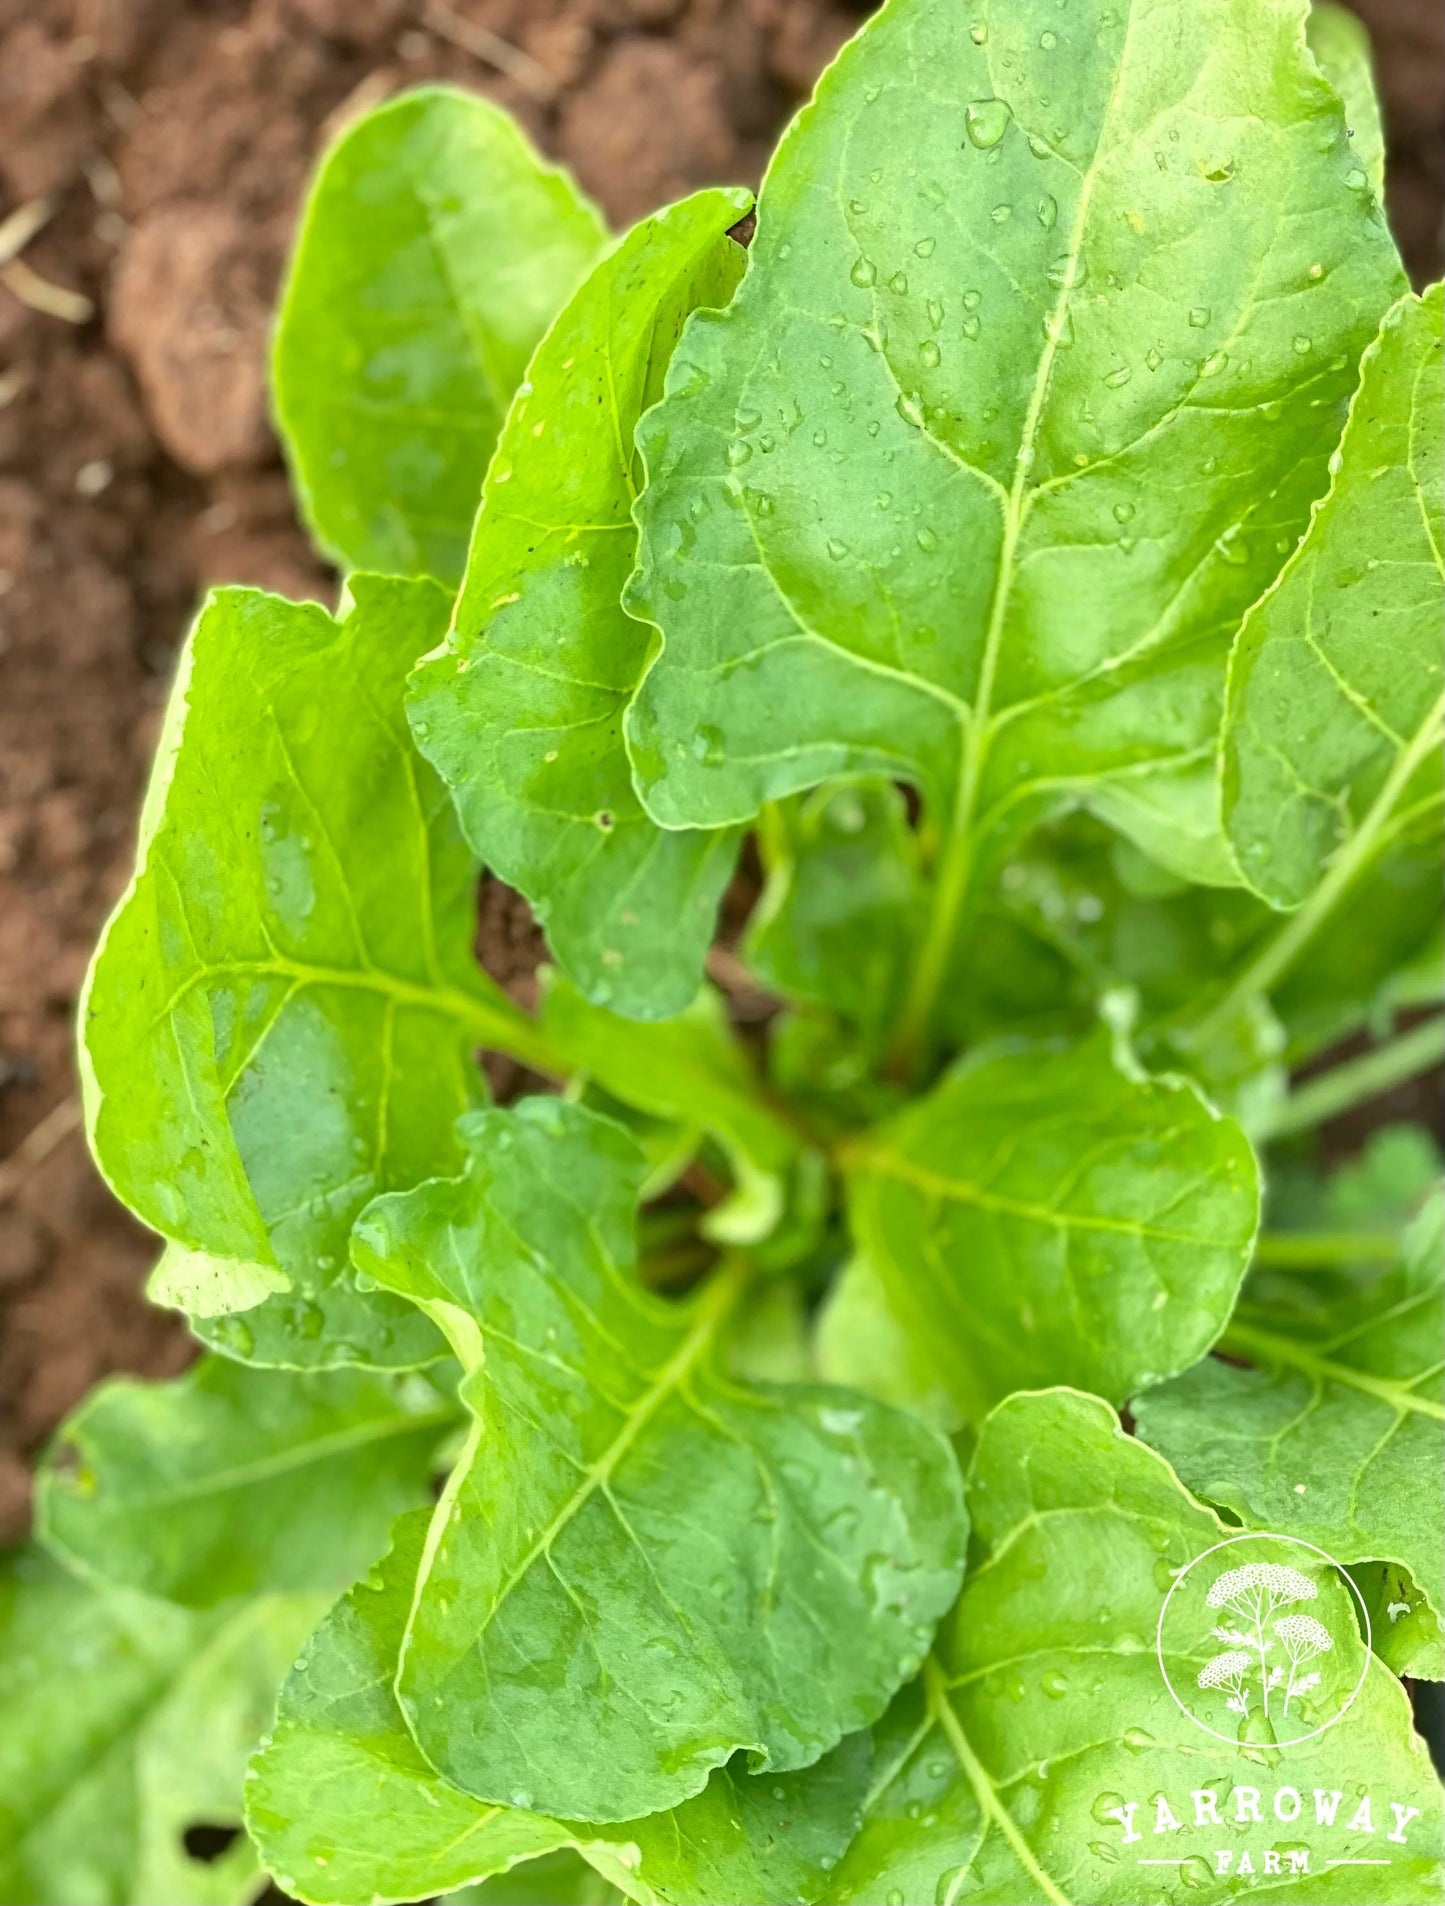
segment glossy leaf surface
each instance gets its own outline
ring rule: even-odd
[[[603,246],[601,218],[564,173],[544,164],[512,118],[473,94],[432,87],[403,95],[350,125],[327,155],[312,187],[279,316],[273,367],[278,424],[293,467],[301,504],[323,550],[346,567],[456,580],[460,573],[489,455],[533,347]]]
[[[692,998],[738,843],[733,832],[664,832],[647,816],[634,791],[622,736],[622,716],[646,661],[651,631],[625,614],[619,598],[637,555],[632,510],[643,476],[632,438],[639,415],[656,400],[682,324],[695,307],[725,305],[741,275],[745,252],[727,233],[752,203],[747,192],[712,190],[643,221],[593,270],[540,345],[509,413],[487,481],[447,642],[413,676],[408,709],[418,744],[452,787],[468,837],[492,869],[527,895],[559,961],[590,998],[641,1018],[667,1017]]]
[[[770,1772],[804,1768],[876,1715],[921,1654],[957,1586],[966,1524],[951,1451],[916,1420],[848,1391],[822,1386],[742,1386],[721,1375],[716,1358],[744,1282],[742,1262],[725,1267],[690,1303],[667,1305],[634,1282],[633,1209],[643,1161],[621,1129],[562,1101],[538,1100],[464,1121],[468,1175],[375,1202],[357,1226],[356,1263],[373,1279],[420,1302],[447,1330],[467,1370],[462,1396],[476,1417],[471,1443],[435,1513],[396,1682],[407,1721],[428,1760],[457,1785],[483,1799],[575,1818],[619,1820],[672,1805],[700,1791],[712,1770],[742,1748]]]
[[[1177,1078],[1150,1079],[1116,1054],[1103,1030],[1078,1047],[1034,1046],[986,1050],[956,1066],[933,1092],[849,1149],[850,1209],[856,1238],[887,1292],[892,1309],[966,1417],[974,1422],[1009,1391],[1068,1381],[1119,1400],[1194,1363],[1217,1338],[1233,1306],[1258,1221],[1258,1184],[1253,1154],[1236,1123],[1213,1112],[1191,1085]]]
[[[475,868],[439,779],[414,753],[400,703],[406,670],[445,627],[446,599],[434,585],[356,577],[346,619],[254,591],[222,590],[210,598],[190,638],[148,796],[135,878],[107,927],[87,984],[82,1017],[88,1127],[96,1159],[116,1192],[141,1219],[188,1249],[238,1263],[245,1295],[255,1292],[255,1265],[275,1267],[291,1287],[238,1316],[218,1316],[215,1263],[200,1332],[220,1348],[264,1362],[413,1364],[440,1353],[440,1340],[407,1304],[356,1291],[345,1265],[350,1222],[375,1191],[412,1183],[453,1163],[452,1119],[484,1095],[474,1049],[528,1031],[527,1022],[470,959]]]
[[[446,1782],[425,1760],[407,1729],[392,1687],[426,1535],[427,1516],[417,1513],[398,1524],[390,1556],[334,1608],[283,1687],[274,1730],[253,1763],[247,1785],[247,1819],[267,1861],[290,1893],[317,1906],[348,1906],[357,1898],[409,1900],[467,1884],[557,1849],[582,1847],[596,1875],[612,1876],[634,1900],[680,1906],[749,1906],[770,1896],[815,1900],[858,1823],[871,1760],[866,1735],[854,1735],[819,1766],[797,1776],[747,1776],[740,1761],[713,1774],[703,1792],[672,1811],[609,1827],[555,1820],[509,1807],[484,1805]]]

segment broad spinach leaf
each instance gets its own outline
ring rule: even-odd
[[[255,1848],[242,1836],[212,1861],[191,1856],[183,1836],[195,1826],[239,1828],[242,1770],[296,1649],[325,1606],[314,1597],[268,1597],[198,1615],[124,1590],[88,1588],[33,1549],[0,1558],[0,1896],[15,1906],[244,1906],[264,1885]]]
[[[1433,1645],[1426,1665],[1434,1678],[1445,1678],[1440,1628],[1445,1592],[1440,1536],[1445,1520],[1445,1395],[1439,1350],[1445,1325],[1445,1263],[1442,1259],[1441,1203],[1437,1198],[1410,1229],[1397,1267],[1374,1277],[1350,1269],[1256,1273],[1219,1346],[1232,1361],[1207,1359],[1175,1381],[1135,1401],[1139,1434],[1161,1451],[1194,1491],[1253,1525],[1299,1535],[1345,1563],[1384,1562],[1406,1571],[1415,1586],[1398,1613],[1415,1612],[1423,1594],[1433,1621]]]
[[[246,1792],[247,1822],[271,1870],[289,1893],[316,1906],[348,1906],[357,1899],[406,1901],[464,1885],[561,1848],[581,1848],[594,1875],[608,1875],[632,1899],[678,1906],[750,1906],[767,1897],[816,1900],[858,1824],[872,1759],[866,1734],[854,1735],[803,1774],[748,1776],[739,1760],[714,1772],[702,1792],[671,1811],[611,1826],[557,1820],[507,1806],[485,1805],[448,1783],[424,1758],[407,1728],[393,1686],[427,1534],[427,1515],[418,1512],[398,1522],[389,1556],[330,1613],[282,1688],[275,1727],[251,1765]]]
[[[886,1290],[893,1311],[966,1419],[976,1422],[1008,1392],[1061,1381],[1086,1386],[1118,1402],[1197,1361],[1224,1329],[1246,1267],[1258,1220],[1258,1170],[1244,1134],[1182,1078],[1144,1076],[1103,1028],[1079,1046],[1009,1044],[973,1054],[894,1120],[856,1140],[845,1155],[853,1235]]]
[[[565,174],[542,162],[514,120],[482,98],[431,87],[401,96],[350,125],[326,156],[313,184],[280,308],[273,359],[276,413],[304,512],[323,550],[343,566],[454,580],[460,575],[488,457],[532,349],[605,242],[602,220]]]
[[[409,1726],[433,1767],[477,1798],[570,1818],[623,1820],[686,1800],[738,1749],[778,1773],[806,1767],[877,1714],[923,1652],[960,1579],[966,1519],[948,1444],[914,1419],[849,1391],[822,1386],[739,1386],[718,1369],[720,1343],[745,1286],[745,1261],[726,1266],[691,1303],[667,1305],[634,1282],[633,1209],[643,1161],[621,1128],[564,1102],[540,1099],[463,1120],[467,1175],[375,1201],[356,1227],[355,1261],[372,1279],[418,1302],[448,1333],[467,1373],[461,1392],[475,1419],[471,1441],[435,1513],[403,1647],[396,1688]]]
[[[374,1555],[396,1513],[425,1499],[441,1442],[459,1418],[456,1404],[418,1372],[399,1377],[349,1370],[311,1375],[256,1369],[211,1356],[171,1383],[151,1385],[120,1377],[96,1389],[65,1422],[39,1481],[38,1524],[48,1545],[90,1576],[201,1608],[250,1593],[337,1589]]]
[[[410,684],[409,714],[418,745],[451,785],[468,839],[496,872],[527,895],[560,963],[591,999],[644,1019],[668,1017],[693,997],[738,843],[735,832],[664,832],[649,818],[634,792],[622,737],[622,717],[646,660],[647,631],[623,612],[619,596],[637,557],[632,511],[643,477],[632,438],[639,415],[656,400],[683,321],[697,307],[726,305],[741,275],[745,252],[727,233],[752,203],[748,192],[713,190],[644,220],[598,265],[548,332],[511,407],[486,483],[461,590],[444,646],[421,663]]]
[[[1384,195],[1385,141],[1380,106],[1375,90],[1373,64],[1368,32],[1358,15],[1345,6],[1332,4],[1330,0],[1313,0],[1307,22],[1307,43],[1322,71],[1343,102],[1354,155],[1365,168],[1377,197]]]
[[[484,1096],[475,1048],[536,1040],[528,1021],[470,959],[475,868],[437,776],[414,753],[400,701],[407,669],[445,627],[446,599],[435,585],[357,576],[344,619],[252,591],[222,590],[208,600],[188,642],[143,816],[136,875],[106,929],[88,980],[80,1014],[88,1128],[96,1159],[117,1195],[143,1220],[189,1250],[239,1265],[237,1304],[257,1291],[256,1265],[279,1272],[287,1288],[240,1315],[225,1315],[224,1269],[213,1261],[197,1330],[218,1348],[265,1363],[414,1365],[441,1353],[441,1341],[410,1305],[356,1290],[346,1265],[352,1219],[375,1192],[415,1182],[455,1162],[451,1121]]]
[[[1283,1755],[1247,1733],[1238,1745],[1208,1737],[1173,1702],[1154,1652],[1161,1602],[1177,1571],[1232,1532],[1186,1493],[1164,1462],[1128,1435],[1098,1398],[1058,1390],[1009,1398],[986,1422],[968,1476],[977,1518],[965,1590],[917,1684],[903,1694],[874,1736],[876,1771],[864,1826],[833,1876],[829,1906],[958,1899],[1138,1906],[1142,1898],[1279,1896],[1303,1902],[1331,1898],[1361,1906],[1414,1906],[1440,1884],[1440,1792],[1401,1687],[1377,1660],[1366,1661],[1347,1592],[1337,1578],[1320,1583],[1314,1605],[1327,1620],[1341,1659],[1366,1671],[1347,1721]],[[1274,1787],[1342,1792],[1334,1830],[1281,1827],[1269,1811]],[[1314,1852],[1308,1876],[1261,1883],[1262,1845],[1299,1844],[1306,1834]],[[1254,1848],[1254,1876],[1215,1877],[1217,1847]],[[1385,1797],[1420,1811],[1402,1843],[1381,1848],[1390,1820]],[[1383,1853],[1391,1865],[1318,1872],[1322,1859]],[[1194,1790],[1212,1792],[1225,1824],[1195,1826]],[[1346,1825],[1361,1793],[1374,1796],[1371,1832]],[[1268,1825],[1250,1828],[1239,1794],[1262,1799]],[[1168,1894],[1141,1860],[1169,1861]],[[1197,1665],[1220,1647],[1204,1630]]]
[[[954,0],[895,0],[847,47],[782,145],[763,186],[747,275],[726,313],[694,315],[671,366],[665,399],[639,426],[649,479],[638,509],[642,562],[628,605],[656,625],[655,659],[628,716],[628,743],[644,804],[665,826],[721,826],[751,817],[763,802],[844,772],[877,771],[921,786],[937,829],[934,901],[902,1023],[906,1051],[923,1041],[977,861],[1026,820],[1060,802],[1085,803],[1178,871],[1210,881],[1235,879],[1216,819],[1214,749],[1229,638],[1309,521],[1363,349],[1404,281],[1367,174],[1350,149],[1341,105],[1304,48],[1301,0],[1211,0],[1189,7],[980,3],[965,24]]]

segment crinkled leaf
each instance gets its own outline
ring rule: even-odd
[[[1345,1563],[1386,1561],[1407,1569],[1418,1590],[1438,1619],[1445,1608],[1441,1531],[1445,1523],[1445,1390],[1441,1370],[1441,1340],[1445,1325],[1445,1263],[1442,1259],[1441,1204],[1436,1199],[1411,1229],[1398,1267],[1372,1279],[1348,1272],[1261,1273],[1252,1280],[1220,1347],[1251,1367],[1209,1359],[1134,1405],[1140,1434],[1164,1454],[1192,1489],[1256,1525],[1301,1536]]]
[[[865,1825],[833,1877],[832,1905],[975,1899],[1033,1905],[1139,1906],[1142,1900],[1272,1898],[1366,1906],[1418,1906],[1440,1887],[1440,1791],[1400,1686],[1377,1661],[1365,1662],[1348,1592],[1325,1571],[1312,1604],[1330,1624],[1337,1677],[1367,1669],[1360,1695],[1335,1727],[1284,1752],[1209,1738],[1176,1707],[1154,1653],[1161,1606],[1176,1570],[1232,1533],[1184,1491],[1163,1461],[1127,1435],[1099,1399],[1058,1391],[1008,1399],[985,1424],[969,1477],[977,1519],[967,1586],[918,1685],[904,1693],[875,1735],[876,1776]],[[1309,1878],[1263,1880],[1265,1848],[1308,1846]],[[1218,1847],[1251,1851],[1255,1876],[1215,1877]],[[1285,1826],[1272,1813],[1273,1790],[1289,1785],[1303,1796],[1302,1819]],[[1195,1826],[1194,1790],[1212,1790],[1226,1826]],[[1387,1844],[1391,1801],[1420,1809],[1400,1844]],[[1314,1824],[1312,1794],[1342,1792],[1333,1829]],[[1375,1857],[1391,1864],[1321,1872],[1325,1860]],[[1264,1825],[1234,1823],[1248,1792],[1261,1804]],[[1373,1832],[1349,1826],[1364,1794],[1371,1796]],[[1160,1794],[1181,1826],[1156,1835]],[[1133,1843],[1117,1810],[1134,1805]],[[1220,1645],[1202,1633],[1197,1665]],[[1147,1859],[1170,1861],[1172,1873],[1140,1867]],[[1193,1649],[1178,1664],[1192,1680]]]
[[[425,1500],[439,1445],[458,1408],[418,1372],[396,1378],[359,1370],[310,1375],[253,1368],[208,1357],[173,1382],[153,1385],[119,1377],[93,1391],[61,1427],[56,1448],[41,1473],[37,1514],[46,1542],[88,1574],[194,1607],[258,1591],[336,1590],[380,1548],[393,1518],[405,1507]]]
[[[1385,143],[1379,101],[1376,95],[1369,33],[1358,15],[1345,6],[1333,4],[1328,0],[1313,0],[1307,22],[1307,43],[1322,71],[1344,103],[1353,152],[1367,172],[1376,195],[1384,195]]]
[[[475,869],[440,781],[413,749],[400,702],[407,669],[445,628],[446,597],[432,584],[357,577],[345,619],[253,591],[225,590],[211,596],[189,639],[147,798],[135,878],[107,927],[88,980],[81,1016],[88,1125],[95,1158],[115,1191],[141,1219],[208,1259],[198,1330],[218,1347],[265,1362],[414,1364],[440,1352],[438,1337],[410,1305],[356,1290],[346,1266],[352,1219],[374,1192],[409,1184],[454,1164],[453,1118],[484,1095],[474,1049],[528,1033],[528,1023],[470,959]],[[240,1315],[219,1315],[256,1296],[257,1266],[280,1271],[290,1288]],[[235,1260],[240,1290],[228,1300],[223,1265]]]
[[[770,1234],[782,1215],[789,1181],[801,1167],[801,1136],[767,1100],[752,1064],[731,1028],[720,995],[706,986],[685,1011],[663,1024],[643,1025],[590,1004],[560,973],[546,973],[542,1021],[545,1036],[566,1053],[570,1064],[628,1105],[714,1138],[726,1155],[735,1179],[734,1194],[708,1214],[705,1227],[711,1237],[727,1242],[753,1242]]]
[[[1118,1401],[1189,1366],[1209,1348],[1226,1322],[1247,1264],[1258,1216],[1258,1175],[1251,1149],[1235,1121],[1222,1117],[1182,1078],[1143,1076],[1101,1030],[1079,1046],[1030,1045],[986,1050],[958,1064],[933,1091],[851,1148],[846,1160],[854,1236],[885,1287],[893,1311],[967,1419],[975,1421],[1011,1390],[1069,1381]]]
[[[1372,1562],[1353,1566],[1349,1572],[1359,1590],[1367,1611],[1373,1648],[1395,1675],[1428,1680],[1445,1680],[1445,1626],[1408,1570],[1389,1563]]]
[[[187,1829],[200,1825],[239,1828],[244,1763],[270,1716],[277,1689],[300,1641],[325,1605],[310,1597],[268,1598],[200,1616],[123,1590],[88,1588],[33,1550],[0,1558],[0,1897],[10,1906],[235,1906],[255,1898],[265,1883],[254,1851],[243,1835],[212,1861],[191,1857],[183,1842]]]
[[[1212,765],[1228,636],[1275,571],[1323,487],[1357,359],[1403,279],[1368,178],[1350,148],[1341,106],[1303,46],[1303,0],[1205,0],[1190,6],[1030,0],[961,14],[956,0],[893,0],[838,59],[781,147],[763,187],[747,275],[726,314],[693,317],[670,370],[666,397],[639,428],[650,481],[639,506],[641,565],[631,604],[658,626],[657,656],[629,716],[629,744],[645,805],[665,825],[723,825],[836,773],[869,769],[922,784],[953,845],[940,877],[949,893],[966,879],[970,840],[1060,799],[1083,800],[1169,863],[1211,879],[1233,879],[1217,829]]]
[[[543,340],[511,409],[485,487],[461,590],[445,645],[418,666],[408,697],[417,742],[452,787],[467,836],[493,869],[527,895],[559,961],[589,997],[640,1018],[666,1018],[692,999],[738,843],[734,832],[664,832],[649,818],[635,795],[622,736],[622,716],[646,661],[649,632],[621,609],[621,592],[637,557],[632,508],[643,477],[632,437],[640,413],[656,400],[683,322],[694,307],[725,305],[741,274],[745,253],[726,233],[752,202],[746,191],[704,192],[640,223],[593,271]]]
[[[462,1395],[477,1419],[470,1445],[435,1513],[396,1684],[409,1725],[431,1764],[477,1797],[575,1818],[622,1820],[687,1799],[739,1748],[771,1771],[804,1768],[877,1714],[922,1651],[958,1580],[965,1518],[950,1450],[922,1424],[857,1394],[825,1386],[741,1387],[718,1369],[718,1345],[745,1284],[743,1261],[731,1263],[688,1304],[662,1304],[634,1281],[633,1210],[643,1162],[622,1130],[562,1100],[530,1099],[514,1112],[479,1112],[462,1121],[467,1175],[375,1202],[359,1222],[353,1249],[367,1275],[421,1303],[448,1331],[468,1372]]]
[[[858,1823],[871,1762],[866,1735],[852,1736],[816,1767],[780,1778],[746,1775],[740,1761],[714,1772],[702,1792],[672,1811],[607,1827],[552,1819],[506,1806],[485,1805],[451,1785],[428,1764],[407,1729],[393,1687],[427,1531],[427,1516],[416,1513],[398,1524],[387,1561],[334,1608],[282,1688],[274,1731],[253,1762],[247,1785],[247,1819],[268,1866],[288,1892],[317,1906],[350,1906],[353,1901],[410,1900],[466,1884],[556,1849],[581,1847],[595,1872],[611,1875],[634,1900],[694,1906],[751,1906],[768,1897],[815,1900]]]
[[[1442,473],[1442,292],[1436,286],[1422,299],[1408,296],[1392,309],[1365,361],[1328,495],[1317,510],[1307,536],[1278,581],[1245,620],[1233,654],[1224,742],[1226,824],[1243,873],[1277,907],[1333,898],[1396,835],[1439,824],[1443,657],[1440,646],[1442,543],[1445,539],[1445,477]]]
[[[290,458],[302,508],[322,548],[344,566],[455,580],[460,574],[489,456],[532,349],[605,242],[603,222],[566,174],[544,163],[511,117],[472,93],[426,88],[409,93],[352,123],[329,151],[312,186],[279,315],[273,367],[278,424]]]

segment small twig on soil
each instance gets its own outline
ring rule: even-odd
[[[0,267],[0,282],[22,303],[36,311],[74,325],[86,324],[94,314],[94,304],[85,295],[54,284],[40,276],[21,260],[17,258]]]
[[[28,1177],[81,1123],[82,1109],[78,1098],[71,1096],[61,1101],[37,1123],[9,1156],[0,1165],[0,1206],[17,1192]]]
[[[761,1021],[771,1017],[781,1004],[778,998],[759,983],[732,950],[721,944],[716,944],[708,950],[705,962],[708,977],[727,994],[739,1019],[745,1022]]]
[[[541,103],[552,103],[559,90],[558,83],[539,61],[486,27],[464,19],[442,0],[427,0],[422,17],[428,28],[457,47],[509,77]]]
[[[50,220],[53,214],[53,207],[47,198],[39,198],[19,205],[0,222],[0,266],[6,265],[19,257],[34,238]]]
[[[0,375],[0,410],[4,410],[23,392],[29,381],[29,373],[18,366]]]

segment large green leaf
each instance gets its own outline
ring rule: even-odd
[[[446,598],[434,585],[357,577],[345,619],[253,591],[223,590],[209,598],[187,646],[145,806],[136,875],[105,931],[86,986],[82,1015],[87,1120],[95,1158],[118,1196],[143,1220],[191,1251],[235,1262],[242,1295],[255,1302],[260,1264],[287,1288],[242,1315],[226,1315],[224,1264],[208,1264],[200,1332],[219,1347],[266,1362],[413,1364],[440,1352],[440,1340],[408,1304],[356,1291],[346,1264],[350,1222],[374,1192],[413,1183],[456,1162],[451,1121],[484,1095],[474,1049],[528,1040],[531,1026],[470,959],[475,868],[439,779],[414,753],[400,700],[407,669],[445,628]]]
[[[87,1588],[35,1551],[0,1557],[0,1898],[10,1906],[237,1906],[259,1894],[264,1882],[254,1850],[242,1835],[216,1859],[191,1857],[183,1837],[192,1826],[239,1828],[243,1770],[296,1648],[325,1605],[309,1597],[269,1598],[200,1616],[123,1590]]]
[[[172,1383],[151,1385],[120,1377],[94,1390],[66,1421],[39,1481],[38,1516],[45,1541],[90,1575],[187,1605],[205,1606],[250,1592],[339,1589],[376,1554],[394,1517],[405,1507],[425,1500],[440,1441],[459,1412],[420,1372],[393,1378],[359,1370],[312,1375],[257,1369],[210,1357]]]
[[[1364,362],[1361,383],[1335,464],[1332,484],[1289,566],[1244,622],[1232,657],[1224,747],[1224,806],[1230,836],[1244,874],[1275,906],[1301,909],[1250,970],[1252,984],[1266,987],[1287,970],[1365,867],[1400,839],[1435,839],[1442,786],[1439,754],[1445,699],[1440,641],[1445,494],[1442,466],[1442,293],[1438,285],[1421,299],[1409,295],[1392,309]]]
[[[949,1446],[917,1421],[847,1390],[819,1386],[740,1386],[721,1373],[716,1356],[749,1267],[735,1260],[685,1304],[662,1304],[634,1281],[633,1209],[643,1161],[622,1129],[562,1100],[530,1099],[514,1112],[478,1112],[462,1122],[467,1175],[376,1201],[357,1224],[355,1261],[380,1283],[414,1298],[447,1330],[468,1372],[462,1392],[476,1419],[471,1443],[435,1513],[396,1682],[408,1723],[430,1763],[478,1798],[575,1818],[623,1820],[687,1799],[739,1748],[779,1773],[805,1767],[876,1715],[922,1653],[958,1582],[966,1522]]]
[[[419,1513],[398,1523],[390,1556],[333,1609],[283,1687],[273,1732],[253,1762],[247,1785],[247,1819],[268,1866],[289,1893],[316,1906],[415,1899],[473,1882],[555,1849],[580,1846],[596,1870],[614,1879],[635,1900],[693,1906],[750,1906],[769,1898],[815,1900],[857,1825],[871,1761],[866,1735],[855,1735],[804,1774],[747,1776],[740,1763],[716,1770],[701,1793],[672,1811],[607,1827],[553,1819],[503,1806],[485,1805],[452,1786],[429,1765],[408,1732],[393,1687],[428,1522]]]
[[[1215,818],[1214,748],[1229,637],[1289,550],[1323,488],[1358,357],[1404,280],[1367,175],[1351,151],[1340,103],[1303,46],[1304,0],[1201,0],[1185,9],[1151,0],[1010,0],[892,0],[833,66],[769,169],[746,277],[727,312],[693,317],[671,366],[665,399],[639,426],[650,482],[640,502],[641,564],[630,604],[657,626],[656,658],[629,714],[629,744],[644,804],[666,826],[723,825],[836,773],[868,769],[921,784],[938,829],[937,896],[910,1013],[932,1006],[983,836],[1002,838],[1043,806],[1083,800],[1165,862],[1207,879],[1234,879]]]
[[[457,579],[489,456],[532,349],[605,242],[602,220],[565,174],[543,163],[512,118],[477,96],[442,88],[408,93],[351,124],[328,153],[311,190],[279,315],[273,367],[277,417],[304,511],[324,551],[348,567]]]
[[[1377,196],[1384,193],[1385,143],[1380,105],[1376,95],[1369,33],[1358,15],[1345,6],[1332,4],[1330,0],[1313,0],[1306,25],[1309,49],[1344,104],[1354,155],[1366,170]]]
[[[1160,1458],[1128,1436],[1098,1399],[1057,1391],[1009,1399],[986,1423],[969,1477],[977,1521],[966,1588],[923,1674],[875,1732],[876,1775],[864,1827],[833,1876],[832,1906],[980,1900],[1015,1906],[1138,1906],[1142,1903],[1265,1897],[1358,1906],[1420,1906],[1439,1895],[1440,1791],[1401,1687],[1378,1661],[1366,1661],[1347,1592],[1332,1571],[1322,1571],[1313,1605],[1329,1623],[1336,1676],[1366,1671],[1353,1707],[1317,1738],[1274,1750],[1258,1725],[1237,1744],[1205,1735],[1173,1702],[1154,1653],[1162,1603],[1177,1570],[1233,1533],[1186,1493]],[[1265,1855],[1293,1849],[1308,1849],[1308,1878],[1266,1880]],[[1168,1657],[1189,1679],[1220,1645],[1204,1626],[1197,1645]],[[1340,1790],[1334,1827],[1315,1824],[1313,1790]],[[1195,1792],[1212,1792],[1223,1824],[1196,1826]],[[1218,1848],[1228,1848],[1233,1870],[1249,1852],[1254,1876],[1216,1877]],[[1296,1826],[1273,1811],[1279,1790],[1303,1798]],[[1393,1845],[1391,1802],[1420,1811]],[[1349,1825],[1368,1796],[1372,1831]],[[1250,1796],[1263,1813],[1260,1825],[1248,1821]],[[1336,1859],[1376,1862],[1322,1870]],[[1121,1815],[1134,1806],[1131,1842]]]
[[[647,657],[648,631],[624,613],[619,597],[637,556],[632,509],[643,476],[632,438],[639,414],[656,400],[683,322],[693,308],[726,304],[741,275],[745,252],[726,232],[749,207],[751,194],[734,190],[705,192],[640,223],[591,274],[544,339],[512,406],[485,487],[461,590],[445,646],[418,666],[408,704],[418,744],[451,785],[468,837],[490,866],[529,897],[560,963],[592,999],[642,1018],[667,1017],[692,998],[737,846],[734,832],[664,832],[646,814],[633,790],[621,722]]]
[[[1017,1045],[982,1051],[956,1066],[934,1091],[852,1146],[846,1157],[854,1236],[886,1289],[894,1312],[969,1421],[1013,1390],[1070,1381],[1122,1402],[1137,1389],[1185,1369],[1208,1350],[1230,1316],[1259,1216],[1257,1170],[1248,1144],[1236,1123],[1219,1115],[1181,1078],[1143,1076],[1102,1029],[1079,1046]]]
[[[1402,1597],[1412,1611],[1423,1595],[1435,1619],[1434,1675],[1445,1675],[1438,1637],[1445,1587],[1440,1535],[1445,1521],[1445,1388],[1441,1372],[1441,1340],[1445,1325],[1445,1264],[1442,1260],[1441,1205],[1437,1199],[1410,1230],[1399,1266],[1373,1279],[1345,1272],[1257,1273],[1220,1344],[1232,1363],[1211,1359],[1135,1403],[1139,1433],[1162,1452],[1194,1491],[1254,1524],[1302,1536],[1344,1563],[1383,1561],[1408,1570],[1417,1591]]]

